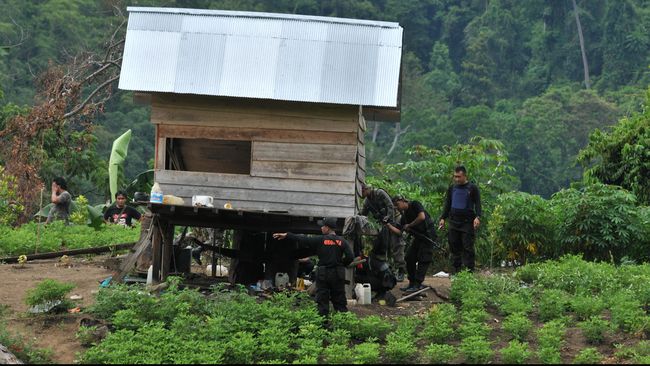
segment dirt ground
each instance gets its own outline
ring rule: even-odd
[[[52,279],[63,282],[74,283],[76,286],[69,295],[82,295],[82,300],[75,301],[83,309],[91,304],[102,280],[111,275],[111,271],[104,266],[105,256],[97,256],[92,258],[72,258],[69,263],[63,263],[58,259],[29,262],[23,266],[12,264],[0,264],[0,304],[8,306],[8,312],[4,318],[7,322],[8,329],[14,336],[19,334],[27,341],[33,341],[35,346],[42,348],[50,348],[53,352],[53,362],[69,364],[74,361],[76,353],[84,350],[75,337],[79,320],[84,315],[78,314],[66,314],[46,316],[40,316],[27,315],[28,306],[24,302],[27,291],[46,279]]]

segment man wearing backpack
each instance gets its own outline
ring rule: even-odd
[[[449,224],[448,233],[449,246],[452,258],[452,263],[456,274],[464,268],[473,271],[475,267],[475,250],[474,246],[475,232],[480,225],[480,218],[482,213],[481,206],[480,193],[478,188],[475,184],[468,181],[466,169],[463,165],[455,167],[453,178],[455,183],[449,187],[447,193],[443,211],[439,223],[439,230],[443,228],[447,219]]]

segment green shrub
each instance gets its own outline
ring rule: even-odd
[[[632,346],[626,346],[619,344],[614,345],[616,350],[615,355],[618,360],[631,360],[635,363],[640,364],[648,364],[647,360],[650,360],[650,341],[646,340],[643,340]]]
[[[552,347],[540,347],[537,353],[539,359],[542,364],[561,364],[562,362],[560,351],[559,349]]]
[[[627,292],[620,292],[611,297],[610,302],[611,321],[614,326],[625,332],[634,333],[642,331],[648,328],[648,317],[642,307],[642,305],[639,301],[635,299],[633,295]]]
[[[476,309],[466,310],[462,311],[461,316],[462,321],[467,323],[468,322],[485,322],[490,316],[488,312],[484,309],[480,308],[481,309]]]
[[[347,344],[349,343],[351,339],[351,335],[349,331],[342,329],[336,329],[329,333],[329,334],[327,338],[329,344]]]
[[[481,289],[480,283],[473,273],[466,271],[462,271],[453,277],[451,284],[450,295],[450,299],[456,303],[460,304],[463,297],[467,293],[476,291]]]
[[[493,356],[492,343],[482,336],[478,335],[465,337],[461,342],[460,347],[467,363],[482,364],[490,362]]]
[[[500,352],[502,359],[503,363],[510,364],[522,364],[526,362],[530,357],[531,353],[528,348],[528,344],[520,342],[517,340],[511,340],[507,347],[502,348]]]
[[[365,340],[372,337],[383,339],[385,336],[393,327],[391,323],[386,321],[377,315],[372,315],[362,318],[358,318],[353,312],[338,312],[331,315],[330,319],[333,329],[343,329],[349,331],[352,339],[361,340]]]
[[[491,332],[492,328],[486,324],[481,322],[465,322],[460,325],[458,329],[458,333],[462,339],[471,336],[476,335],[484,337],[488,337]]]
[[[603,341],[605,333],[610,327],[610,322],[601,318],[598,316],[594,316],[578,324],[582,331],[588,343],[599,344]]]
[[[373,341],[369,341],[356,345],[354,348],[354,364],[378,364],[380,357],[380,353],[379,344]]]
[[[454,337],[456,332],[456,324],[458,316],[457,310],[454,305],[447,303],[434,305],[427,316],[422,334],[423,338],[428,341],[432,341],[436,343],[443,343]]]
[[[455,346],[444,344],[432,344],[427,346],[425,352],[425,358],[428,363],[433,364],[446,364],[451,362],[457,355],[457,351]]]
[[[532,323],[525,314],[521,313],[516,313],[508,316],[504,319],[503,324],[503,329],[513,336],[514,339],[519,340],[523,340],[527,337],[528,333],[532,326]]]
[[[539,313],[539,317],[541,321],[546,321],[558,318],[563,316],[568,302],[568,295],[564,291],[556,289],[548,289],[543,291],[540,297],[538,305]]]
[[[566,253],[584,253],[585,259],[607,261],[612,258],[617,261],[630,252],[644,252],[637,247],[646,243],[644,223],[634,195],[618,186],[599,184],[592,184],[579,189],[564,189],[553,195],[551,201],[558,218],[558,239],[555,243]]]
[[[330,344],[323,352],[323,356],[326,363],[331,364],[350,364],[355,361],[355,357],[352,348],[348,347],[347,343],[345,344]]]
[[[570,299],[570,306],[572,310],[576,315],[579,320],[583,320],[591,318],[591,317],[600,315],[602,311],[605,307],[605,305],[601,298],[591,295],[580,295],[576,295]]]
[[[62,283],[58,281],[50,279],[46,279],[41,282],[34,288],[27,291],[27,295],[25,301],[27,305],[34,306],[41,304],[52,303],[60,301],[61,303],[61,307],[67,308],[71,306],[71,302],[66,297],[69,292],[76,286],[70,283]]]
[[[556,319],[545,324],[537,331],[538,341],[540,348],[550,348],[558,350],[562,347],[563,341],[564,336],[566,331],[566,327],[564,323],[560,320]]]
[[[580,351],[573,360],[573,364],[597,364],[601,363],[603,357],[596,348],[587,348]]]
[[[533,305],[532,297],[529,291],[522,291],[521,292],[511,293],[504,293],[499,295],[496,302],[500,313],[507,316],[508,315],[516,313],[528,313],[532,311]]]
[[[413,338],[407,333],[397,331],[389,333],[386,338],[386,343],[384,351],[385,355],[391,363],[402,363],[407,362],[413,358],[416,354],[417,349]]]
[[[491,219],[489,227],[489,239],[495,244],[497,260],[518,261],[525,264],[529,258],[537,258],[541,255],[554,257],[558,254],[553,250],[546,253],[542,252],[548,248],[556,248],[555,244],[556,218],[550,208],[548,202],[539,196],[521,192],[510,192],[499,195]]]

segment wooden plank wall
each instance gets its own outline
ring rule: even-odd
[[[360,203],[362,199],[361,194],[361,184],[365,183],[366,169],[365,139],[366,123],[363,113],[362,107],[359,107],[358,120],[358,130],[356,152],[356,170],[355,193],[356,212],[361,211]]]
[[[251,141],[250,174],[238,174],[164,171],[164,153],[157,150],[155,179],[161,184],[164,193],[183,197],[189,205],[193,195],[210,195],[215,197],[215,205],[221,206],[227,202],[239,209],[287,212],[298,215],[343,217],[355,214],[358,175],[359,145],[360,124],[358,107],[321,105],[272,101],[164,94],[153,94],[151,121],[157,126],[157,149],[163,149],[167,138],[204,139],[239,141]],[[193,154],[192,158],[197,159],[201,155]]]

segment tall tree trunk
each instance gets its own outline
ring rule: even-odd
[[[590,89],[589,69],[588,64],[587,57],[585,49],[584,40],[583,34],[578,12],[578,8],[576,2],[576,0],[572,0],[573,8],[577,26],[580,44],[582,56],[584,73],[584,80],[586,89]]]
[[[396,130],[392,144],[388,152],[387,151],[387,155],[390,155],[396,147],[398,142],[399,137],[403,134],[406,133],[410,126],[411,125],[407,126],[403,131],[401,128],[401,123],[397,122],[399,123],[396,123]]]
[[[372,137],[372,143],[375,144],[376,142],[379,130],[379,122],[375,121],[374,120],[374,125]]]

